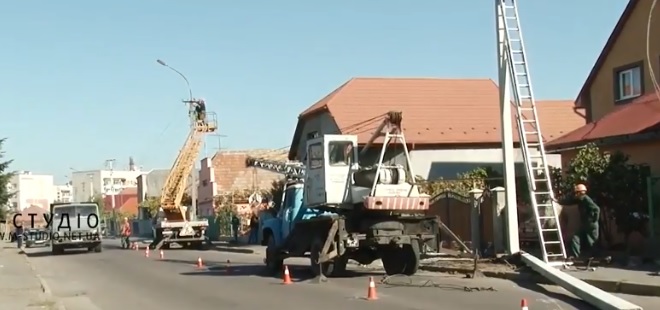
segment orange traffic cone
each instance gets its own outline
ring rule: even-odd
[[[289,266],[284,266],[283,283],[281,283],[285,285],[292,284],[292,279],[291,281],[290,273],[288,267]]]
[[[159,255],[160,259],[163,260],[164,258],[164,251],[162,250],[160,250]]]
[[[136,241],[134,249],[137,251],[139,250],[139,245]]]
[[[522,299],[521,302],[521,310],[529,310],[526,299]]]
[[[372,276],[369,279],[369,284],[367,296],[366,300],[376,300],[378,299],[376,291],[376,286]]]
[[[196,267],[199,268],[199,269],[204,268],[203,262],[201,257],[198,257],[197,263]]]
[[[146,247],[145,250],[145,257],[147,257],[148,259],[149,255],[149,247]]]

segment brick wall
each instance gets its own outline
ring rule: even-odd
[[[283,175],[258,168],[250,167],[246,167],[246,159],[250,156],[259,157],[260,154],[264,154],[265,150],[249,150],[247,151],[223,151],[218,153],[210,160],[207,158],[202,161],[202,171],[200,171],[200,183],[199,192],[200,202],[198,207],[200,214],[212,214],[210,212],[213,207],[211,200],[216,195],[237,190],[251,189],[255,187],[259,189],[270,189],[273,181],[280,180]]]

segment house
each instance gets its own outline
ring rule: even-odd
[[[246,166],[247,157],[267,157],[274,160],[286,159],[286,151],[276,150],[236,150],[234,151],[220,151],[210,158],[206,158],[202,160],[200,175],[200,183],[198,193],[198,212],[200,216],[208,216],[214,214],[214,198],[219,195],[238,191],[255,189],[258,190],[267,190],[271,189],[273,182],[282,179],[283,175],[273,172],[268,171],[264,169]]]
[[[138,214],[138,194],[137,188],[125,188],[116,195],[105,195],[103,198],[103,203],[104,211],[109,213],[113,211],[113,205],[115,211],[121,212],[122,214],[134,216]],[[114,199],[114,205],[113,204]]]
[[[356,134],[361,145],[368,141],[378,125],[382,122],[383,115],[390,110],[403,111],[402,125],[411,155],[413,172],[427,179],[436,179],[440,177],[447,179],[455,178],[458,173],[469,171],[481,166],[489,166],[501,170],[502,163],[499,98],[499,88],[491,79],[390,78],[353,78],[304,111],[300,114],[289,152],[289,160],[304,160],[307,140],[326,134]],[[537,102],[543,137],[547,142],[585,124],[581,109],[574,109],[572,101],[559,101],[541,101]],[[374,147],[364,158],[360,158],[361,164],[377,160],[379,149]],[[401,162],[402,150],[399,146],[387,160]],[[553,155],[548,158],[550,165],[561,166],[560,155]],[[521,152],[517,149],[516,161],[522,163]]]
[[[590,142],[597,144],[604,151],[621,151],[630,156],[631,162],[649,164],[655,174],[660,173],[660,133],[660,90],[651,77],[651,70],[660,80],[660,41],[655,39],[660,28],[660,6],[655,8],[651,28],[654,32],[648,46],[651,59],[647,59],[647,43],[646,38],[647,26],[652,0],[631,0],[626,7],[589,74],[575,102],[576,107],[584,108],[589,123],[546,144],[546,149],[562,155],[565,162],[574,157],[580,147]]]

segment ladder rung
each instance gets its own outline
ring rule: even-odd
[[[555,219],[555,217],[553,216],[540,216],[537,218],[542,219]]]
[[[559,244],[562,242],[558,241],[545,241],[544,244]]]
[[[509,28],[506,30],[511,31],[518,31],[521,29],[517,28],[513,27],[515,28]]]
[[[563,257],[565,255],[561,254],[548,254],[545,256],[552,257],[561,257],[559,256]]]
[[[554,205],[551,204],[537,204],[537,207],[550,207]]]
[[[535,195],[548,195],[552,193],[553,192],[544,191],[542,192],[534,192]]]
[[[512,53],[521,54],[524,52],[521,50],[511,50]]]
[[[558,229],[543,229],[540,231],[547,232],[558,231]]]

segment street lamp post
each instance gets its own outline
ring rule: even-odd
[[[197,171],[196,167],[197,159],[196,159],[193,164],[191,175],[191,188],[192,186],[191,195],[191,203],[190,218],[195,221],[197,217],[197,200],[198,192],[197,183]],[[179,75],[185,82],[187,86],[189,94],[189,100],[186,102],[190,105],[194,100],[191,87],[189,81],[184,74],[179,71],[168,65],[161,59],[156,59],[157,63],[173,71]],[[188,108],[191,109],[191,107]]]

